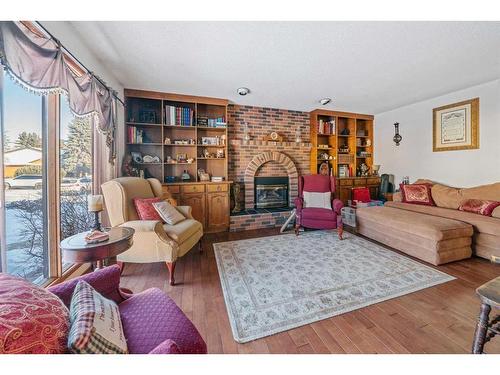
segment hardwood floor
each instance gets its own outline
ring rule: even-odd
[[[193,250],[177,262],[175,277],[177,285],[169,286],[167,268],[163,263],[149,264],[128,264],[122,276],[121,285],[137,293],[152,286],[162,289],[177,303],[196,326],[207,343],[209,353],[470,353],[474,329],[480,305],[474,291],[478,286],[500,275],[500,266],[496,266],[481,258],[475,258],[436,267],[458,279],[357,310],[244,344],[235,343],[232,335],[212,247],[213,243],[279,234],[277,229],[263,230],[205,235],[202,242],[203,253]],[[495,338],[485,346],[486,353],[500,353],[500,338]]]

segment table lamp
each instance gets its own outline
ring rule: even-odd
[[[94,226],[93,224],[92,230],[97,230],[102,231],[102,228],[99,219],[99,212],[103,211],[103,196],[101,195],[88,195],[88,212],[93,212],[95,216],[94,219]]]
[[[380,165],[373,165],[372,167],[373,173],[376,177],[378,174],[380,169]]]

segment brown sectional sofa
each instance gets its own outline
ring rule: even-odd
[[[358,232],[368,237],[436,265],[470,257],[471,251],[466,249],[466,242],[472,245],[472,252],[476,255],[488,259],[493,255],[500,256],[500,206],[495,210],[490,217],[457,210],[464,199],[482,199],[500,201],[500,183],[462,189],[450,187],[425,180],[417,180],[416,183],[433,183],[431,194],[437,206],[425,206],[402,203],[400,193],[394,194],[392,202],[386,202],[385,207],[370,207],[357,210]],[[450,227],[455,228],[454,235],[450,236]],[[428,227],[434,228],[435,232],[429,231]],[[465,229],[464,225],[470,229]]]

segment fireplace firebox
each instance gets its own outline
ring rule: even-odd
[[[254,184],[255,188],[254,195],[255,208],[285,208],[289,206],[289,195],[288,191],[289,187],[289,181],[288,177],[254,177]]]

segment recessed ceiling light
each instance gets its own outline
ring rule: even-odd
[[[237,93],[242,96],[244,96],[250,93],[250,90],[248,88],[244,87],[241,87],[237,89]]]
[[[332,99],[330,98],[323,98],[318,101],[322,104],[320,105],[326,105],[330,103]]]

